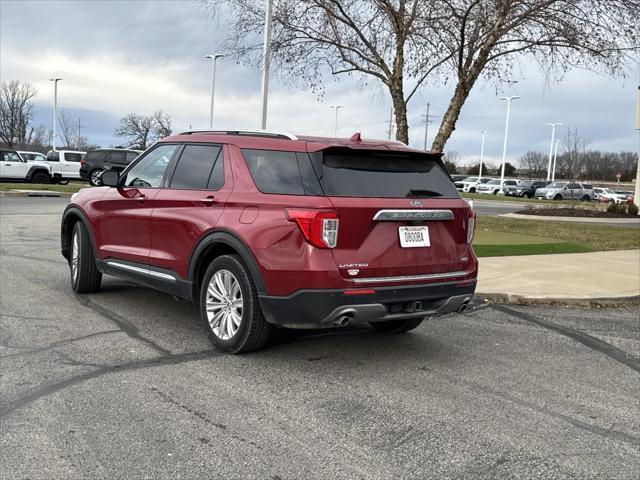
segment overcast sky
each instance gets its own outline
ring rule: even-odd
[[[211,63],[202,56],[215,50],[225,33],[225,21],[211,19],[198,1],[46,1],[0,0],[0,76],[3,81],[17,80],[30,82],[37,87],[36,122],[51,129],[53,88],[48,79],[55,75],[64,79],[59,85],[59,106],[82,118],[84,135],[93,143],[108,146],[122,143],[113,134],[120,117],[130,112],[147,114],[160,109],[172,115],[175,131],[208,127]],[[570,72],[561,82],[549,82],[544,74],[531,67],[522,71],[517,83],[499,92],[489,83],[479,82],[464,108],[456,129],[446,148],[460,153],[463,164],[474,162],[479,154],[481,129],[492,131],[487,140],[486,155],[494,160],[501,157],[504,128],[505,106],[497,93],[522,96],[513,104],[509,136],[508,159],[513,161],[528,150],[548,151],[550,131],[545,122],[562,122],[567,126],[576,127],[592,149],[635,151],[638,147],[638,134],[633,129],[638,67],[632,66],[630,79],[611,79],[585,71]],[[270,89],[268,128],[308,134],[333,135],[333,104],[341,105],[338,134],[346,137],[357,131],[370,138],[385,138],[391,102],[384,89],[371,80],[366,88],[347,80],[326,79],[327,91],[322,99],[298,86],[286,86],[274,73]],[[227,58],[218,62],[216,93],[215,126],[257,127],[260,84],[260,70],[237,65]],[[409,104],[410,144],[420,148],[424,141],[423,117],[428,101],[435,119],[429,130],[430,143],[451,95],[452,85],[428,85]]]

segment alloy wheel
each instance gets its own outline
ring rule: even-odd
[[[75,282],[78,274],[79,258],[80,258],[79,253],[79,243],[78,232],[73,235],[72,245],[71,268],[71,272],[73,281]]]
[[[237,332],[241,323],[243,311],[243,298],[242,293],[238,279],[229,270],[223,269],[217,271],[212,277],[207,288],[206,303],[206,312],[208,321],[212,331],[216,336],[222,340],[230,340]]]

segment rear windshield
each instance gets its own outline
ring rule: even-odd
[[[336,152],[326,151],[322,156],[314,155],[313,165],[325,195],[332,196],[361,197],[422,197],[430,197],[459,198],[458,193],[446,171],[435,161],[426,156],[411,154],[379,152]]]

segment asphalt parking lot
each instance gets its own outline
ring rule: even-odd
[[[58,224],[65,201],[48,199],[5,198],[0,199],[0,368],[1,378],[0,471],[3,479],[172,478],[258,478],[262,479],[341,478],[639,478],[640,468],[640,309],[577,310],[541,307],[508,307],[479,304],[468,314],[431,319],[410,334],[388,336],[365,328],[319,332],[279,332],[263,352],[235,357],[213,351],[200,326],[195,305],[106,276],[101,293],[78,297],[70,290],[68,268],[59,251]]]

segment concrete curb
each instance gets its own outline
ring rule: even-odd
[[[631,224],[636,224],[640,225],[640,217],[636,218],[612,218],[574,217],[551,216],[533,215],[528,215],[512,213],[504,214],[499,216],[502,217],[527,220],[560,221],[574,223],[588,223],[601,224],[605,223],[610,224],[626,225]]]
[[[476,292],[476,297],[483,299],[492,303],[502,304],[525,305],[541,305],[567,307],[597,308],[622,307],[629,307],[640,306],[640,295],[624,297],[600,298],[563,298],[527,297],[519,295],[512,295],[500,293],[482,293]]]
[[[53,197],[57,198],[61,197],[68,198],[74,193],[65,192],[45,191],[16,192],[7,191],[5,192],[0,192],[0,197]]]

